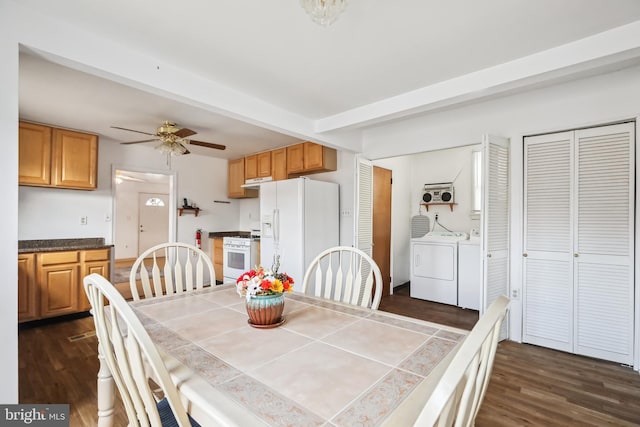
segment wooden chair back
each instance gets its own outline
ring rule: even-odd
[[[377,310],[381,300],[383,283],[380,270],[376,263],[369,255],[357,248],[344,246],[336,246],[328,249],[320,253],[310,264],[305,273],[302,284],[302,292],[315,295],[319,297],[370,308]]]
[[[130,288],[134,300],[139,300],[140,296],[137,281],[141,282],[144,298],[181,293],[203,288],[206,282],[215,284],[215,270],[212,262],[205,252],[195,246],[185,243],[176,242],[172,243],[162,243],[147,250],[138,257],[131,268],[130,277]],[[148,259],[152,261],[151,267],[147,267],[144,262]],[[164,267],[160,266],[158,258],[164,258]],[[204,276],[205,268],[208,272],[208,279]]]
[[[190,420],[180,399],[179,394],[157,349],[136,315],[117,289],[105,278],[95,273],[84,277],[84,288],[90,302],[101,353],[111,373],[124,405],[131,426],[143,426],[162,427],[161,419],[156,405],[157,401],[150,385],[148,372],[153,372],[153,381],[161,387],[179,427],[191,427]]]
[[[506,296],[500,296],[489,308],[479,320],[462,344],[440,378],[432,389],[426,403],[414,425],[419,426],[473,426],[488,385],[498,344],[501,327],[508,310],[509,300]]]

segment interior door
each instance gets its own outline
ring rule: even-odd
[[[573,351],[573,259],[572,254],[573,224],[572,191],[574,132],[555,133],[524,138],[524,198],[523,275],[524,279],[523,296],[523,341],[563,351]]]
[[[481,243],[483,258],[482,302],[480,309],[481,316],[491,303],[501,295],[508,295],[509,287],[509,213],[509,140],[506,138],[488,135],[483,135],[483,157],[484,164],[482,214],[481,218],[483,231],[481,235]],[[504,321],[501,337],[506,339],[508,322]]]
[[[391,252],[391,213],[392,171],[381,167],[373,166],[373,184],[374,188],[373,195],[372,230],[372,239],[373,243],[372,252],[372,257],[380,269],[383,282],[383,296],[390,294],[391,264],[390,266]]]
[[[168,242],[169,218],[169,195],[161,193],[139,193],[139,211],[138,234],[138,256],[146,250],[158,244]]]

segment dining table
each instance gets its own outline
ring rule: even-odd
[[[161,353],[190,415],[203,427],[212,426],[389,426],[412,425],[423,407],[431,387],[466,336],[468,331],[381,311],[351,305],[294,292],[286,294],[283,316],[277,327],[253,327],[248,320],[244,297],[239,297],[234,284],[225,284],[197,291],[130,302],[131,306]],[[112,417],[114,387],[103,363],[99,377],[99,426],[109,425]]]

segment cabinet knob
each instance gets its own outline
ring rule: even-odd
[[[492,255],[489,253],[487,254],[487,258],[491,258]]]
[[[523,253],[523,257],[528,257],[528,254],[527,253]]]
[[[580,256],[579,255],[578,253],[574,253],[574,255],[572,255],[576,258]]]

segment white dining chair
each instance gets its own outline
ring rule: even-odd
[[[200,427],[188,415],[180,399],[178,390],[172,380],[159,352],[136,315],[117,289],[105,278],[95,273],[85,277],[83,281],[85,291],[92,307],[92,312],[101,355],[109,370],[119,392],[128,417],[130,426],[140,426],[163,427],[171,426],[188,427]],[[152,373],[154,387],[159,386],[165,398],[158,400],[150,384]]]
[[[309,265],[303,278],[302,287],[302,292],[324,298],[377,310],[381,300],[383,283],[380,269],[372,258],[360,249],[344,246],[338,246],[327,249],[319,254]]]
[[[428,389],[428,399],[414,425],[422,427],[441,426],[473,426],[488,386],[492,370],[500,334],[501,327],[508,310],[509,300],[506,296],[501,296],[493,302],[476,324],[442,372],[432,372],[432,376],[438,380]]]
[[[138,284],[140,280],[144,298],[148,298],[185,292],[203,288],[206,283],[215,284],[215,270],[212,262],[208,255],[200,249],[192,245],[179,242],[163,243],[152,247],[142,253],[135,261],[130,272],[130,288],[134,300],[141,299]],[[158,258],[164,259],[164,266],[161,267]],[[148,259],[152,261],[150,266],[145,265]],[[205,269],[208,273],[208,279],[204,276]]]

